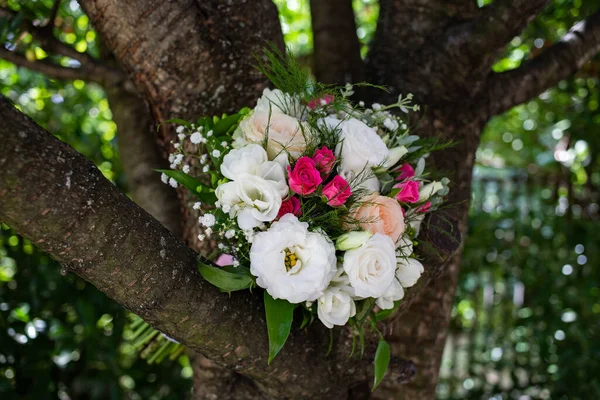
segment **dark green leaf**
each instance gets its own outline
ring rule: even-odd
[[[264,301],[269,341],[269,354],[268,363],[270,363],[283,347],[290,333],[295,305],[285,300],[277,299],[273,299],[265,290],[264,295]]]
[[[158,169],[154,171],[166,174],[169,177],[175,179],[178,183],[182,185],[188,189],[201,200],[207,203],[212,204],[216,203],[216,196],[214,193],[213,189],[208,187],[198,180],[186,174],[181,171],[173,170],[158,170]]]
[[[244,273],[234,273],[224,269],[207,265],[199,262],[199,271],[203,278],[224,292],[231,292],[240,290],[249,289],[254,283],[254,278]]]
[[[387,318],[397,309],[400,303],[400,301],[395,301],[394,304],[393,308],[385,310],[382,310],[375,314],[375,321],[378,322]]]
[[[229,132],[232,127],[236,125],[241,117],[240,113],[235,114],[224,118],[215,123],[213,130],[213,133],[218,136],[224,135]]]
[[[390,348],[388,343],[384,340],[380,339],[376,352],[374,362],[374,382],[372,390],[373,392],[381,382],[387,370],[389,364],[390,358]]]
[[[375,305],[376,299],[372,298],[369,298],[362,301],[359,305],[357,311],[356,316],[354,317],[357,323],[357,327],[360,328],[364,323],[364,322]]]

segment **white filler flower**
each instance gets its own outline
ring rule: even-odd
[[[319,320],[327,327],[331,329],[335,325],[342,326],[346,324],[349,319],[356,314],[356,307],[350,293],[337,286],[330,286],[325,292],[317,301],[318,308],[317,308]]]
[[[355,292],[356,297],[363,298],[371,297],[377,298],[385,294],[388,290],[394,279],[394,274],[396,267],[395,245],[391,238],[380,233],[376,233],[359,248],[347,251],[344,255],[343,267]]]
[[[292,214],[286,214],[278,221],[273,223],[267,231],[257,233],[254,238],[250,252],[251,272],[257,279],[257,284],[266,290],[273,298],[286,300],[292,303],[298,303],[306,301],[313,301],[322,296],[336,272],[336,261],[334,245],[327,237],[320,233],[308,231],[308,223],[301,222]]]

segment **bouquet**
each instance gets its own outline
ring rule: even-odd
[[[328,328],[352,324],[361,335],[367,319],[376,330],[375,322],[390,314],[403,298],[405,291],[416,283],[424,269],[413,252],[424,215],[439,207],[448,191],[448,179],[432,180],[425,169],[425,160],[429,152],[443,146],[433,140],[425,140],[410,134],[407,115],[419,107],[411,104],[412,96],[400,96],[396,103],[389,105],[354,103],[350,100],[355,86],[332,87],[314,83],[292,60],[272,51],[265,51],[266,61],[259,61],[259,67],[277,89],[265,89],[253,109],[246,108],[234,115],[202,118],[195,122],[170,120],[179,124],[170,158],[171,170],[161,170],[163,181],[174,187],[182,184],[198,198],[193,208],[201,210],[199,240],[218,241],[216,263],[200,257],[199,270],[205,279],[225,292],[257,288],[264,289],[264,299],[270,346],[269,363],[287,340],[294,315],[302,316],[302,328],[317,319]],[[382,337],[377,354],[386,353],[389,361],[389,349]]]

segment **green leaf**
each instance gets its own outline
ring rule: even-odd
[[[393,308],[385,310],[378,311],[375,315],[375,321],[378,322],[387,318],[397,309],[400,303],[400,301],[395,301],[394,304]]]
[[[277,299],[273,299],[265,290],[264,295],[264,301],[269,341],[269,354],[268,363],[270,364],[275,357],[283,347],[290,333],[295,305],[285,300]]]
[[[199,262],[199,271],[203,278],[224,292],[230,292],[247,289],[253,286],[254,282],[253,277],[243,273],[237,273],[221,268],[210,266],[203,263]]]
[[[242,115],[239,113],[226,117],[216,122],[213,129],[213,133],[218,136],[224,135],[224,134],[228,133],[231,128],[237,124],[240,119]]]
[[[158,172],[163,173],[169,177],[175,179],[178,183],[182,185],[188,189],[201,200],[207,203],[212,204],[216,203],[216,196],[213,189],[208,187],[198,180],[186,174],[181,171],[173,170],[165,170],[157,169],[154,171]]]
[[[357,309],[357,313],[354,317],[357,323],[357,327],[362,327],[369,314],[375,305],[376,299],[372,298],[367,298],[360,303]]]
[[[372,390],[373,392],[381,382],[387,370],[390,360],[390,348],[388,343],[384,340],[380,339],[376,352],[374,362],[374,382]]]

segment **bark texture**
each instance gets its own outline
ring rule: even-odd
[[[159,174],[153,170],[168,168],[168,164],[162,155],[156,141],[156,126],[143,99],[132,90],[128,90],[122,85],[106,87],[106,93],[117,129],[117,136],[120,159],[127,182],[129,192],[133,200],[168,229],[177,237],[182,237],[182,228],[180,206],[176,191],[162,182]]]

